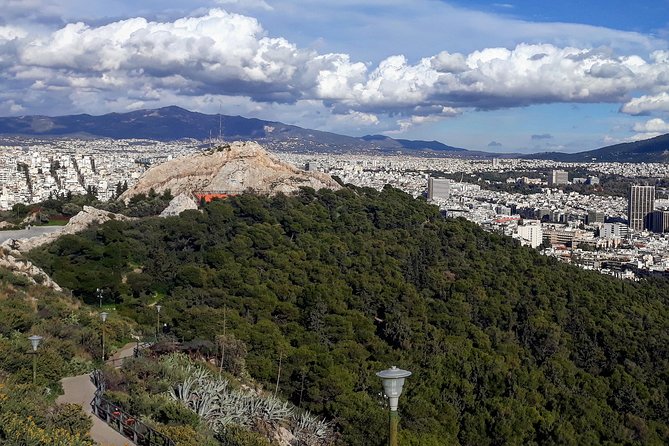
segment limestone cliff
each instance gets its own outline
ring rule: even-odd
[[[199,192],[209,192],[235,194],[250,190],[257,193],[274,194],[281,192],[288,194],[295,192],[303,185],[317,189],[326,188],[337,189],[341,188],[331,177],[323,173],[305,172],[290,164],[283,162],[263,149],[257,142],[234,142],[205,153],[183,157],[160,164],[147,170],[134,186],[122,194],[121,199],[127,200],[132,196],[143,193],[147,194],[152,188],[157,194],[169,189],[174,196]]]

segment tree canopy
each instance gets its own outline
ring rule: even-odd
[[[394,365],[413,371],[400,402],[402,445],[589,444],[663,444],[669,441],[669,311],[666,281],[625,282],[557,262],[498,234],[489,234],[468,221],[442,218],[437,208],[388,186],[382,191],[349,187],[339,191],[303,189],[297,196],[263,197],[247,194],[207,204],[201,211],[185,211],[178,217],[143,219],[129,222],[111,221],[32,252],[31,259],[45,268],[57,282],[87,302],[95,301],[95,288],[104,288],[120,312],[144,324],[155,324],[155,310],[149,305],[160,300],[166,330],[184,342],[215,341],[224,333],[238,356],[225,362],[272,388],[278,382],[278,393],[299,406],[334,420],[344,445],[380,445],[386,443],[386,408],[375,372]]]

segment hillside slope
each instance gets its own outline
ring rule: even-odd
[[[599,149],[575,153],[562,153],[556,152],[542,153],[525,156],[525,158],[532,159],[546,159],[567,162],[627,162],[631,163],[648,162],[659,162],[663,163],[669,161],[669,133],[649,139],[635,142],[623,143],[605,147]]]
[[[204,212],[186,211],[179,217],[108,223],[80,235],[64,237],[53,245],[33,252],[31,257],[76,295],[88,298],[98,285],[115,295],[118,311],[144,321],[154,317],[148,304],[161,295],[162,317],[170,334],[195,346],[205,346],[226,330],[237,347],[234,352],[226,350],[226,365],[242,364],[245,371],[272,389],[278,381],[279,393],[298,405],[336,421],[342,444],[357,446],[385,445],[387,417],[376,372],[393,364],[412,371],[400,401],[402,445],[599,444],[666,444],[669,440],[669,325],[668,284],[663,281],[628,283],[556,262],[499,235],[486,233],[464,220],[443,220],[436,208],[389,187],[380,193],[369,189],[345,188],[338,191],[304,189],[297,197],[244,195],[206,205]]]

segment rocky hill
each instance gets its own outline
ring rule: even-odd
[[[208,152],[179,158],[153,167],[146,172],[133,187],[124,192],[120,199],[128,200],[135,195],[149,193],[152,188],[155,193],[161,193],[169,189],[173,195],[200,193],[216,193],[237,194],[247,191],[271,195],[281,192],[289,195],[304,186],[316,189],[327,188],[336,190],[340,188],[339,184],[326,174],[315,172],[306,172],[280,160],[263,149],[257,142],[233,142],[216,148]]]

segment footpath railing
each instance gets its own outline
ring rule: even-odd
[[[103,396],[106,390],[106,382],[102,370],[94,370],[91,374],[91,380],[97,389],[91,402],[92,411],[96,416],[104,421],[111,427],[133,442],[138,446],[176,446],[176,443],[170,438],[147,425],[132,415],[124,411],[111,401]],[[141,354],[138,348],[134,355]]]

